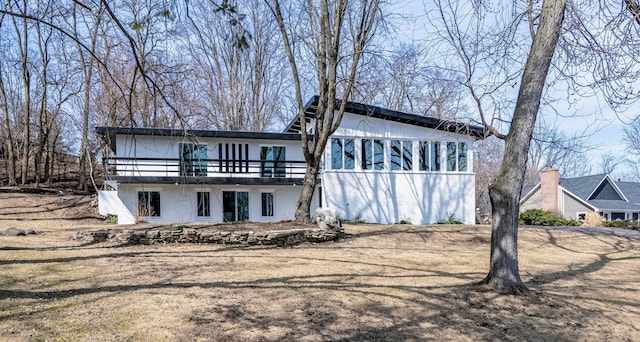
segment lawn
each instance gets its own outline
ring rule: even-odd
[[[76,231],[111,227],[91,217],[88,198],[0,193],[0,229],[11,227],[34,228],[40,234],[14,237],[0,236],[0,340],[23,341],[346,341],[500,340],[525,341],[631,341],[640,339],[640,240],[611,236],[522,228],[519,235],[521,275],[532,291],[526,296],[506,296],[483,291],[471,285],[482,279],[488,268],[490,228],[485,226],[346,225],[347,236],[338,242],[280,247],[238,247],[219,245],[172,244],[144,246],[122,246],[111,242],[95,243],[71,239]]]

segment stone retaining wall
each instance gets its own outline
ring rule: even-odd
[[[120,231],[112,230],[101,230],[75,233],[74,239],[91,240],[95,242],[101,242],[109,240],[127,244],[142,244],[146,245],[160,243],[206,243],[236,245],[276,245],[281,246],[294,245],[306,242],[322,242],[338,240],[343,234],[343,230],[326,229],[288,230],[261,232],[254,232],[202,231],[192,228],[170,230],[148,230],[144,231],[124,230]]]

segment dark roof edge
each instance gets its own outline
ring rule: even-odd
[[[115,151],[115,144],[116,140],[115,136],[118,134],[156,136],[181,137],[186,137],[228,138],[245,139],[283,140],[301,141],[301,134],[293,133],[267,132],[226,131],[206,130],[188,130],[177,129],[155,128],[125,127],[103,126],[97,126],[94,131],[100,135],[105,142],[109,145],[112,151]],[[309,134],[308,139],[313,137]]]
[[[348,101],[346,104],[345,111],[350,113],[378,118],[386,120],[400,122],[418,126],[426,127],[449,132],[474,136],[479,139],[483,139],[488,135],[485,129],[480,126],[465,124],[457,122],[402,112],[376,106],[368,105],[360,103]],[[315,113],[316,107],[319,99],[319,95],[314,95],[305,105],[305,113],[312,117]],[[285,129],[285,133],[295,129],[294,126],[300,126],[299,117],[295,117]],[[342,101],[336,99],[336,105],[339,106]]]

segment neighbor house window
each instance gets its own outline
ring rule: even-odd
[[[363,139],[361,144],[362,150],[362,170],[384,170],[384,141],[382,140]]]
[[[210,192],[198,192],[196,193],[197,197],[197,216],[200,217],[210,217]]]
[[[458,171],[463,172],[468,170],[468,153],[467,144],[463,142],[447,142],[447,171]]]
[[[274,215],[274,194],[270,192],[263,192],[261,194],[262,212],[262,216],[269,217],[275,216]]]
[[[180,157],[180,176],[207,176],[207,145],[201,145],[190,143],[179,143]]]
[[[412,170],[412,141],[408,140],[391,140],[390,144],[391,154],[391,170]]]
[[[138,191],[138,216],[143,217],[153,217],[160,216],[160,193],[156,191]]]
[[[285,146],[262,146],[260,149],[261,171],[262,177],[285,177],[286,172],[285,155]]]
[[[355,165],[355,146],[354,139],[348,138],[331,138],[331,168],[334,169],[348,169],[346,170],[354,169]]]
[[[440,142],[433,142],[421,141],[419,145],[419,167],[421,171],[440,171]]]

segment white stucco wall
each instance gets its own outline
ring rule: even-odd
[[[407,220],[414,224],[431,224],[447,218],[448,214],[452,214],[466,224],[475,224],[475,177],[471,174],[453,174],[393,172],[350,172],[328,171],[323,174],[323,196],[324,206],[336,208],[343,218],[352,219],[359,213],[366,222],[389,224]]]
[[[344,218],[352,219],[359,213],[366,222],[390,224],[404,220],[408,220],[415,224],[430,224],[446,219],[450,213],[467,224],[475,224],[475,175],[473,171],[473,139],[468,136],[374,118],[346,113],[340,127],[332,137],[359,138],[376,138],[385,140],[385,171],[362,170],[361,161],[362,150],[359,142],[355,141],[355,170],[331,170],[328,162],[331,158],[330,144],[325,151],[325,169],[322,174],[323,194],[323,206],[336,208]],[[413,153],[412,170],[390,171],[390,150],[388,142],[395,139],[413,141]],[[419,171],[418,141],[431,141],[440,142],[441,170],[436,172]],[[467,142],[467,153],[468,169],[464,172],[446,172],[446,142]]]
[[[249,195],[249,220],[256,222],[271,222],[294,219],[296,203],[300,193],[300,186],[288,185],[284,186],[262,185],[195,185],[153,184],[149,185],[137,184],[119,184],[118,195],[127,210],[137,216],[138,191],[160,191],[160,207],[161,217],[134,217],[133,222],[119,219],[118,224],[130,224],[143,220],[148,222],[167,223],[212,222],[223,222],[223,208],[222,201],[223,191],[247,191]],[[198,217],[196,192],[210,192],[211,210],[211,217]],[[274,216],[265,217],[261,216],[261,192],[274,192]],[[316,191],[312,204],[312,213],[318,206],[318,192]]]

